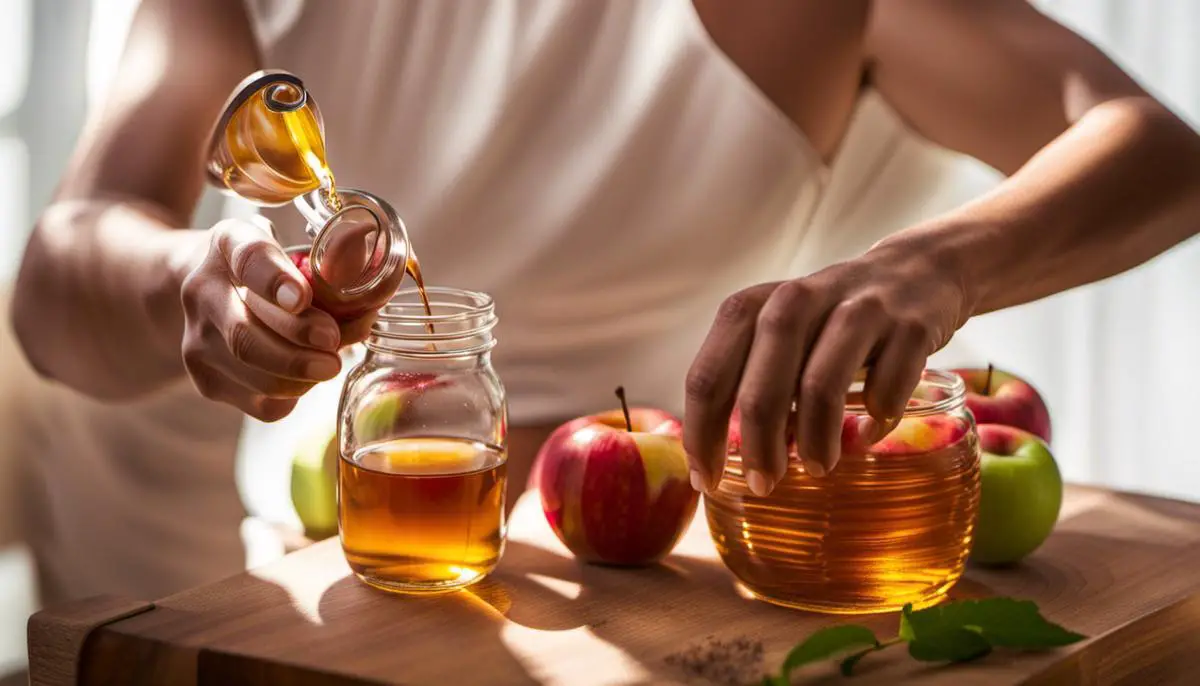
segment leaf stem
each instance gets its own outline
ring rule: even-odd
[[[988,362],[987,373],[985,381],[985,387],[983,393],[984,396],[990,396],[994,367],[993,363]]]
[[[839,668],[843,676],[851,676],[853,669],[861,659],[874,652],[880,651],[894,645],[905,641],[901,637],[897,636],[891,639],[881,642],[874,646],[861,650],[846,657],[840,661]]]

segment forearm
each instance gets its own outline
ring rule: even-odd
[[[970,316],[1028,302],[1071,288],[1103,279],[1139,265],[1200,232],[1200,136],[1149,97],[1113,101],[1094,108],[991,193],[898,240],[916,240],[957,266],[969,294]]]
[[[184,376],[180,348],[183,321],[179,290],[190,262],[207,240],[207,232],[177,230],[165,212],[118,201],[72,200],[56,203],[45,211],[29,242],[14,291],[13,324],[18,339],[32,366],[41,374],[87,394],[106,399],[130,398],[152,391]]]

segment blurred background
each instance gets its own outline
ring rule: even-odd
[[[992,362],[1033,381],[1046,398],[1054,418],[1056,455],[1068,480],[1200,501],[1200,459],[1187,435],[1200,407],[1200,305],[1200,241],[1193,240],[1148,265],[1107,282],[974,320],[956,338],[956,355],[969,350],[970,360],[935,357],[934,364]],[[137,0],[0,0],[0,143],[0,294],[8,292],[34,217],[50,197],[87,110],[104,93]],[[1200,44],[1195,39],[1200,20],[1200,2],[1186,0],[1041,0],[1037,5],[1094,41],[1193,125],[1200,123]],[[12,464],[38,456],[10,440],[23,386],[32,383],[14,346],[6,312],[0,330],[0,676],[24,664],[24,620],[33,609],[34,583],[28,555],[15,537],[5,504],[12,501]],[[286,503],[286,472],[250,464],[239,467],[240,486],[252,512]],[[986,189],[998,179],[990,170],[958,157],[946,156],[943,163],[953,168],[946,197],[962,200]],[[195,223],[204,225],[237,208],[211,196],[202,205]],[[273,549],[250,555],[250,565],[278,553]]]

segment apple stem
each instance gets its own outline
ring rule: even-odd
[[[990,361],[987,368],[987,374],[985,380],[985,387],[983,393],[985,396],[990,395],[994,366]]]
[[[618,386],[615,392],[620,401],[626,425],[627,431],[632,432],[631,418],[625,393],[625,390],[623,386]]]

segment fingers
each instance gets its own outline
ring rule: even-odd
[[[265,422],[274,422],[288,415],[299,400],[295,398],[274,398],[247,392],[239,385],[233,382],[222,372],[202,362],[193,361],[185,357],[185,365],[192,380],[199,393],[207,399],[227,404],[237,408],[245,414]]]
[[[285,340],[298,345],[331,352],[336,352],[342,345],[342,333],[337,320],[327,313],[316,308],[310,308],[298,314],[289,313],[252,292],[248,292],[245,297],[245,303],[256,318]]]
[[[791,406],[796,394],[796,385],[807,350],[815,333],[816,295],[804,282],[794,281],[783,284],[776,288],[758,314],[753,341],[742,376],[737,401],[741,417],[742,462],[746,471],[747,486],[755,495],[766,496],[786,473],[788,459],[787,431]]]
[[[864,386],[864,403],[869,414],[874,421],[874,435],[864,437],[868,445],[880,441],[903,414],[925,367],[931,343],[931,336],[924,325],[914,322],[900,322],[893,327],[871,369]]]
[[[309,285],[291,260],[264,228],[243,220],[227,219],[213,226],[212,250],[218,255],[232,281],[288,312],[298,313],[310,307],[312,294]]]
[[[225,366],[225,370],[250,387],[272,396],[291,396],[295,381],[314,383],[334,378],[340,372],[340,358],[332,352],[298,346],[281,337],[266,326],[244,306],[240,308],[232,307],[212,314],[214,325],[206,331],[212,349],[226,353],[211,356],[213,363]],[[219,336],[221,341],[214,340]]]
[[[315,383],[336,377],[341,367],[340,358],[332,351],[302,346],[278,334],[260,320],[239,297],[227,274],[217,268],[197,270],[186,279],[181,296],[186,322],[182,350],[184,364],[198,391],[207,398],[233,405],[250,415],[265,421],[274,421],[290,412],[296,398],[309,390]],[[292,331],[305,332],[304,319],[279,312],[279,316],[287,316],[295,320]],[[263,302],[258,309],[267,312],[267,303]]]
[[[885,313],[881,302],[871,298],[859,298],[843,302],[833,309],[820,333],[802,373],[799,386],[797,430],[798,450],[806,471],[817,477],[823,476],[833,469],[840,457],[842,428],[845,409],[845,394],[856,373],[879,343],[885,324]]]
[[[727,299],[719,308],[716,318],[689,371],[686,382],[684,445],[691,464],[693,487],[706,491],[716,486],[723,474],[729,420],[735,401],[744,362],[752,344],[757,318],[761,309],[778,284],[764,284],[740,292]]]

